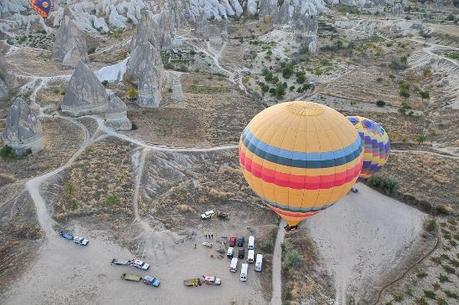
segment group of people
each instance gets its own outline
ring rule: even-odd
[[[211,234],[205,234],[206,239],[213,239],[214,238],[214,234],[213,233]]]

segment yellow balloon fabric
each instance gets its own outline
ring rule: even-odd
[[[239,159],[244,176],[250,186],[267,204],[270,208],[291,225],[296,225],[306,218],[310,217],[331,206],[348,193],[358,177],[362,168],[363,152],[361,139],[353,125],[342,114],[329,107],[311,102],[295,101],[280,104],[267,108],[254,117],[242,133],[239,145]]]

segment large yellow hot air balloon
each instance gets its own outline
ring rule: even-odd
[[[329,107],[311,102],[295,101],[280,104],[267,108],[254,117],[242,133],[239,145],[239,157],[244,176],[250,186],[266,203],[270,208],[286,221],[289,227],[295,227],[303,220],[331,206],[348,193],[358,177],[362,168],[363,150],[360,137],[352,124],[342,114]]]

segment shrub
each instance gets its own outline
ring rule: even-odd
[[[300,84],[304,83],[306,80],[305,73],[303,72],[297,72],[296,75],[296,82]]]
[[[282,71],[282,74],[285,79],[289,79],[292,75],[294,71],[294,67],[293,63],[287,63],[289,64],[285,64]]]
[[[102,85],[105,87],[107,87],[109,83],[108,80],[104,80],[103,82],[102,80]]]
[[[118,205],[121,201],[120,199],[116,194],[112,193],[108,195],[106,199],[106,204],[111,206],[114,205]]]
[[[390,64],[389,67],[394,70],[404,70],[408,68],[407,62],[406,61],[406,57],[402,57],[399,59],[393,59]]]
[[[128,98],[131,100],[133,100],[137,98],[138,94],[138,92],[136,88],[135,87],[131,87],[130,89],[129,87],[128,94]]]
[[[137,130],[138,128],[138,127],[133,121],[132,124],[131,130]]]
[[[424,91],[420,90],[418,92],[419,96],[423,99],[427,99],[430,98],[430,95],[428,91]]]
[[[72,198],[71,203],[71,209],[73,210],[77,210],[79,207],[77,200],[74,198]]]
[[[95,47],[91,47],[88,51],[88,54],[91,54],[95,53],[96,49]]]
[[[0,156],[4,159],[16,159],[17,157],[15,153],[12,148],[6,145],[0,149]]]
[[[394,301],[399,302],[403,301],[403,295],[394,295]]]
[[[437,304],[440,305],[448,305],[448,303],[445,299],[441,298],[439,300],[438,298]]]
[[[458,294],[449,290],[445,289],[444,292],[448,298],[450,298],[459,299],[458,295],[456,295]]]
[[[380,107],[384,107],[386,105],[385,101],[381,100],[378,100],[376,103],[377,106]]]
[[[297,250],[293,249],[287,249],[287,253],[286,253],[283,261],[284,261],[285,266],[289,269],[296,269],[301,267],[304,263],[304,259],[303,257]]]
[[[429,303],[424,299],[426,298],[422,297],[417,299],[415,304],[418,305],[429,305]]]
[[[269,91],[269,86],[264,83],[261,83],[260,81],[259,85],[260,87],[262,92],[265,93]]]
[[[424,295],[429,298],[432,299],[436,299],[436,295],[434,291],[428,290],[424,290]]]
[[[424,224],[424,229],[428,232],[434,232],[437,228],[437,224],[435,220],[436,219],[428,219],[430,220],[426,220]],[[430,259],[433,260],[433,257]]]
[[[390,196],[395,195],[398,191],[399,185],[397,181],[392,178],[388,177],[378,176],[380,175],[377,175],[373,176],[368,180],[369,184],[376,188],[380,189],[383,193]]]
[[[265,252],[266,253],[272,253],[274,249],[274,245],[273,240],[269,239],[262,241],[259,246],[261,251]]]
[[[453,274],[455,273],[455,269],[447,265],[442,265],[443,269],[448,273]]]
[[[427,136],[422,134],[423,135],[417,135],[415,139],[416,139],[416,141],[419,145],[423,143],[427,140]]]
[[[419,272],[415,275],[419,278],[425,278],[428,274],[425,272]]]

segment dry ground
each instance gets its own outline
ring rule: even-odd
[[[50,118],[42,121],[43,133],[44,149],[36,154],[30,155],[22,158],[12,159],[1,159],[2,165],[0,168],[0,177],[6,177],[11,181],[35,177],[53,169],[57,168],[63,165],[79,147],[83,140],[83,135],[81,129],[74,124],[66,120],[58,118]],[[4,143],[0,142],[2,148]]]

